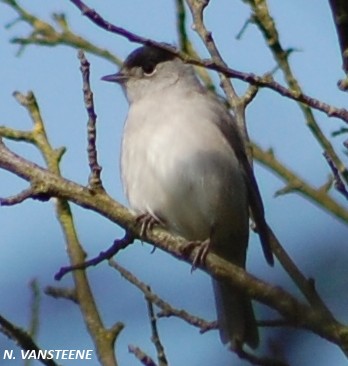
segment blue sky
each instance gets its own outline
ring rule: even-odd
[[[77,51],[65,46],[51,48],[29,46],[20,57],[15,57],[18,46],[9,44],[10,37],[28,35],[28,27],[18,24],[9,29],[3,27],[15,18],[14,11],[0,3],[0,77],[1,83],[0,94],[1,124],[20,129],[31,129],[31,122],[24,109],[17,104],[12,96],[14,90],[35,92],[53,147],[67,146],[67,151],[62,162],[62,172],[68,178],[85,185],[88,178],[88,167],[86,155],[86,113],[83,103]],[[314,277],[323,297],[341,320],[348,321],[346,286],[346,226],[299,196],[291,195],[274,198],[274,192],[284,186],[270,172],[257,165],[256,172],[265,203],[268,220],[291,255],[306,275]],[[52,202],[45,203],[29,201],[17,207],[1,208],[0,214],[2,257],[0,271],[0,313],[23,327],[28,323],[29,280],[36,277],[42,287],[54,284],[53,276],[59,268],[67,263],[63,236],[56,221]],[[329,7],[326,1],[309,0],[305,2],[298,0],[286,1],[272,0],[269,5],[278,26],[283,46],[298,49],[291,57],[291,66],[307,94],[339,107],[346,104],[345,95],[337,90],[336,81],[342,77],[340,53]],[[319,146],[309,132],[298,106],[268,90],[261,90],[246,114],[251,137],[265,148],[272,147],[279,158],[308,181],[318,187],[326,181],[329,171]],[[151,255],[151,246],[136,245],[117,257],[121,263],[153,287],[156,292],[177,306],[211,320],[215,317],[210,279],[198,271],[191,275],[189,267],[158,251]],[[127,350],[127,344],[135,344],[154,356],[143,296],[104,264],[88,271],[105,322],[109,325],[118,320],[124,321],[126,326],[117,343],[117,353],[121,365],[140,365]],[[119,87],[100,81],[101,76],[114,72],[115,66],[94,56],[87,55],[91,65],[91,79],[98,118],[98,149],[103,181],[108,192],[117,200],[126,203],[121,188],[118,169],[120,137],[127,109],[126,101]],[[249,15],[249,8],[239,0],[227,2],[211,2],[206,15],[206,24],[213,34],[224,58],[231,67],[242,71],[262,74],[272,69],[275,63],[256,26],[249,26],[239,42],[235,38]],[[145,2],[140,0],[94,1],[87,2],[111,22],[143,36],[171,43],[177,43],[174,1],[153,0]],[[201,335],[179,320],[165,319],[160,322],[160,330],[171,365],[229,365],[234,357],[221,346],[216,332]],[[43,295],[39,343],[45,348],[92,347],[76,307],[62,300],[54,300]],[[65,12],[73,30],[124,58],[136,46],[121,37],[105,33],[92,24],[67,0],[33,0],[29,2],[22,0],[22,4],[35,14],[47,20],[52,12]],[[297,332],[278,333],[291,341],[292,352],[288,354],[290,363],[295,365],[343,365],[345,360],[337,347],[314,336],[304,336]],[[91,257],[110,245],[115,238],[122,235],[122,230],[94,214],[73,206],[79,237]],[[299,295],[279,266],[268,268],[262,256],[257,236],[251,235],[248,268],[252,272],[272,282],[284,286]],[[0,171],[0,195],[5,196],[16,193],[26,187],[25,183],[5,172]],[[319,125],[328,136],[344,124],[315,111]],[[17,143],[7,143],[12,149],[42,164],[36,149]],[[197,35],[191,31],[194,42],[203,57],[208,56]],[[261,350],[266,352],[268,342],[274,334],[265,331]],[[337,138],[333,142],[345,162],[341,137]],[[0,337],[0,349],[14,347],[4,337]],[[240,92],[246,89],[244,83],[234,82]],[[260,317],[269,315],[263,308],[257,307]],[[64,287],[72,282],[67,278],[61,282]],[[21,365],[16,360],[8,365]],[[281,75],[277,74],[277,80],[283,82]],[[236,366],[244,362],[233,361]],[[344,204],[339,195],[333,194]]]

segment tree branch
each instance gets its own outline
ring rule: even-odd
[[[299,90],[289,89],[281,85],[268,76],[262,77],[249,73],[240,72],[216,63],[212,60],[201,60],[190,56],[177,50],[171,46],[142,37],[134,33],[128,31],[121,27],[116,26],[108,22],[95,11],[87,6],[82,0],[70,0],[73,4],[81,10],[82,14],[88,18],[99,27],[109,32],[122,36],[132,42],[159,48],[164,49],[174,54],[179,57],[185,62],[198,66],[204,67],[222,73],[230,78],[235,78],[260,87],[268,88],[290,99],[300,102],[325,113],[330,117],[336,117],[348,123],[348,110],[343,108],[337,108],[308,96]],[[339,164],[340,173],[342,173],[346,170]]]
[[[334,216],[342,221],[346,224],[348,224],[348,210],[329,196],[327,187],[315,189],[312,186],[302,179],[277,159],[272,150],[263,150],[258,144],[254,143],[252,145],[252,150],[254,158],[266,168],[269,169],[280,178],[287,183],[285,193],[294,192],[298,192],[304,195],[308,199],[327,211],[331,212]]]
[[[149,356],[143,351],[140,348],[133,345],[129,345],[128,348],[129,352],[133,354],[144,366],[157,366],[157,364],[153,361],[151,357]]]
[[[32,337],[25,331],[12,323],[2,316],[0,314],[0,331],[19,345],[23,350],[30,351],[34,350],[37,355],[41,350],[34,341]],[[50,359],[45,359],[41,358],[37,360],[47,366],[58,366],[54,360]]]
[[[246,292],[250,297],[275,309],[290,321],[323,337],[338,345],[344,352],[348,352],[348,329],[319,310],[303,304],[282,289],[272,286],[248,274],[243,270],[220,258],[212,253],[208,253],[205,265],[200,267],[215,277],[229,282],[234,286]],[[95,211],[131,232],[135,237],[139,237],[140,229],[134,216],[125,208],[113,200],[105,193],[91,194],[90,190],[50,172],[20,157],[6,148],[4,144],[0,142],[0,168],[10,171],[28,181],[32,179],[42,182],[45,193],[64,200],[68,200],[82,207]],[[199,248],[195,248],[187,257],[187,242],[181,238],[176,238],[159,228],[146,233],[146,241],[182,260],[192,263]]]
[[[151,331],[152,333],[151,340],[155,347],[157,355],[158,363],[159,366],[168,366],[167,357],[166,357],[163,345],[160,339],[157,324],[157,318],[155,314],[153,304],[151,300],[147,299],[148,313],[149,318],[151,326]],[[151,287],[148,287],[149,291],[151,291]]]
[[[203,319],[193,315],[182,309],[175,309],[172,305],[165,301],[151,290],[149,286],[141,281],[131,273],[114,260],[109,261],[110,266],[117,270],[124,278],[139,289],[144,295],[147,300],[154,304],[162,311],[156,315],[159,317],[165,317],[174,316],[179,318],[183,320],[189,324],[199,328],[201,333],[205,332],[212,329],[217,329],[217,325],[216,322],[209,322]]]
[[[102,365],[107,366],[117,366],[114,350],[114,344],[117,336],[122,328],[106,329],[99,314],[85,271],[80,270],[72,272],[79,306],[88,330],[94,342],[98,357]],[[44,194],[45,197],[57,197],[55,202],[57,217],[65,238],[70,261],[74,265],[84,262],[85,257],[85,253],[79,241],[75,228],[68,200],[58,195],[46,192],[47,184],[37,176],[38,179],[32,176],[32,172],[28,172],[19,175],[23,178],[27,175],[27,180],[36,190],[36,195]],[[60,150],[54,150],[49,143],[39,108],[33,93],[26,95],[16,92],[16,99],[26,108],[33,122],[32,141],[41,153],[48,168],[46,172],[57,178],[61,177],[59,165],[61,155]],[[8,161],[2,167],[6,169],[16,160],[22,164],[26,165],[26,169],[37,168],[42,172],[46,170],[39,167],[35,164],[27,162],[16,154],[12,154],[12,162]],[[7,153],[11,153],[1,141],[0,143],[0,160],[6,157]],[[61,189],[56,186],[56,190]]]
[[[79,50],[78,55],[80,62],[80,68],[82,76],[83,82],[83,90],[85,106],[88,114],[87,133],[88,142],[87,147],[89,167],[90,167],[89,185],[90,189],[95,191],[100,190],[104,190],[101,179],[101,172],[102,168],[98,163],[97,155],[96,142],[96,121],[97,117],[94,108],[93,93],[90,86],[90,64],[86,58],[82,50]]]
[[[282,47],[277,29],[274,21],[270,14],[266,0],[242,0],[249,4],[253,12],[253,19],[263,35],[268,46],[283,73],[289,87],[292,92],[300,96],[304,95],[302,90],[291,69],[288,59],[290,53]],[[318,109],[326,112],[328,116],[331,116],[332,109],[324,103],[312,100],[306,96],[305,100],[295,99],[305,118],[306,123],[313,136],[318,142],[323,149],[329,156],[339,171],[346,183],[348,183],[348,172],[347,168],[336,153],[332,145],[320,128],[315,118],[311,108]]]
[[[342,63],[342,67],[346,74],[348,74],[348,5],[347,1],[343,0],[329,0],[330,5],[337,34],[341,50]]]
[[[77,294],[75,289],[67,288],[60,288],[51,286],[47,286],[44,291],[46,295],[50,296],[57,299],[60,298],[66,299],[78,304]]]
[[[71,264],[69,270],[74,269],[75,288],[72,293],[80,307],[97,349],[101,362],[105,365],[116,365],[113,350],[115,340],[123,326],[118,322],[110,330],[104,327],[92,295],[84,269],[110,257],[101,256],[85,262],[85,254],[77,236],[69,205],[69,201],[95,211],[126,229],[126,233],[132,237],[140,237],[139,225],[127,209],[112,200],[102,188],[100,177],[100,167],[97,161],[95,142],[95,123],[96,117],[93,106],[92,94],[88,80],[88,61],[81,55],[86,106],[89,115],[88,148],[91,173],[89,188],[82,186],[63,178],[60,173],[59,162],[65,149],[52,149],[48,141],[39,109],[33,94],[24,95],[15,93],[17,100],[26,107],[33,121],[34,126],[32,131],[18,131],[0,126],[0,135],[18,141],[26,141],[37,146],[42,153],[48,168],[44,169],[9,150],[0,140],[0,167],[13,173],[24,179],[30,184],[29,188],[15,196],[0,200],[1,205],[17,204],[29,198],[38,199],[58,198],[56,209],[67,243]],[[224,63],[217,49],[212,36],[203,23],[203,11],[209,0],[195,1],[187,0],[191,6],[197,30],[211,53],[211,59],[201,61],[185,36],[185,19],[181,17],[181,48],[185,53],[163,44],[139,36],[106,22],[102,17],[79,0],[69,0],[83,11],[86,16],[102,28],[127,38],[131,41],[167,49],[191,64],[204,67],[204,73],[208,69],[220,72],[223,82],[231,85],[228,78],[236,78],[251,83],[248,93],[241,99],[230,89],[228,95],[236,97],[230,104],[245,106],[254,98],[259,87],[270,88],[278,93],[305,105],[301,107],[311,130],[328,153],[328,161],[334,175],[336,183],[341,183],[345,187],[341,177],[347,181],[347,169],[336,156],[326,137],[317,128],[310,107],[320,110],[328,115],[337,117],[348,123],[348,113],[346,109],[334,107],[303,94],[292,74],[287,59],[290,52],[282,49],[274,23],[268,12],[267,5],[264,0],[255,1],[247,0],[254,8],[253,18],[262,30],[289,84],[288,89],[274,81],[270,75],[261,77],[231,69]],[[244,271],[210,253],[202,269],[219,279],[224,279],[259,301],[277,310],[290,324],[307,329],[339,345],[346,355],[348,351],[348,329],[335,320],[316,292],[313,281],[304,277],[297,269],[287,271],[299,277],[299,286],[309,302],[310,306],[302,303],[284,290],[272,286],[249,275]],[[254,150],[257,158],[288,182],[286,189],[299,191],[348,223],[348,212],[329,197],[326,190],[312,188],[276,160],[271,152],[262,150],[256,146]],[[58,32],[50,24],[46,23],[26,12],[13,0],[1,0],[16,10],[21,19],[33,27],[33,33],[21,44],[45,44],[50,45],[67,44],[77,48],[80,40],[72,36],[64,16],[55,16],[55,20],[62,31]],[[187,245],[185,240],[173,237],[160,228],[146,233],[145,239],[149,242],[178,258],[190,263],[195,256],[195,249],[191,254],[184,250]],[[177,0],[178,9],[184,12],[183,1]],[[180,316],[180,310],[171,310],[166,313]],[[92,48],[82,41],[80,47],[85,49]],[[148,296],[156,299],[148,288]],[[114,254],[109,248],[107,255]],[[285,252],[279,255],[287,257]],[[245,359],[251,358],[245,353]],[[99,55],[107,58],[106,54]]]
[[[50,47],[60,45],[66,45],[78,49],[82,49],[92,54],[102,57],[111,62],[117,65],[121,65],[121,60],[109,51],[103,48],[96,46],[81,36],[75,33],[71,30],[64,14],[53,14],[52,17],[58,29],[48,23],[28,12],[23,8],[14,0],[1,0],[1,2],[11,7],[18,15],[18,19],[7,26],[9,28],[20,21],[26,23],[32,27],[32,32],[26,37],[16,37],[11,39],[12,43],[21,45],[18,54],[22,53],[27,46],[33,44]]]

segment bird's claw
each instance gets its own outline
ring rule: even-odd
[[[206,258],[210,250],[210,239],[207,239],[203,241],[191,241],[186,244],[184,250],[183,248],[183,252],[185,255],[189,255],[194,249],[198,247],[197,253],[196,253],[192,262],[191,272],[192,272],[205,263]]]
[[[139,214],[141,215],[137,216],[136,221],[139,225],[140,223],[140,237],[142,237],[146,236],[147,233],[153,229],[154,225],[160,224],[159,223],[159,221],[149,213],[144,213],[146,214]]]

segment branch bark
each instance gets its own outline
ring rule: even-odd
[[[227,281],[244,291],[252,298],[275,309],[283,316],[299,327],[310,330],[322,337],[338,345],[344,353],[348,355],[348,328],[318,309],[313,308],[299,301],[281,288],[272,286],[258,279],[212,253],[208,253],[205,265],[200,268],[217,278]],[[54,197],[72,202],[82,207],[95,211],[129,231],[136,237],[140,237],[140,229],[134,216],[124,207],[115,201],[105,192],[93,193],[87,188],[65,179],[19,156],[7,148],[4,143],[0,143],[0,167],[15,174],[29,182],[36,182],[37,186],[41,187],[42,193],[49,197]],[[195,248],[191,253],[186,254],[187,242],[181,238],[174,237],[159,227],[148,233],[143,239],[181,260],[192,264],[199,248]]]

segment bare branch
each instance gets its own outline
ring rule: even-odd
[[[5,318],[0,315],[0,331],[15,342],[24,350],[30,351],[34,351],[37,355],[41,350],[34,341],[32,337],[25,331],[12,323]],[[38,361],[47,366],[59,366],[55,361],[51,359],[39,358]]]
[[[96,140],[96,119],[97,117],[94,108],[93,94],[90,85],[90,65],[84,54],[82,50],[79,50],[78,55],[79,60],[81,65],[80,69],[82,74],[83,82],[83,89],[85,106],[88,114],[87,133],[88,141],[88,145],[87,149],[89,166],[91,171],[89,178],[89,186],[93,191],[100,190],[104,190],[100,176],[102,168],[98,163],[97,157]]]
[[[45,294],[54,298],[60,298],[67,299],[77,304],[78,304],[77,294],[75,289],[67,288],[55,287],[51,286],[47,286],[44,291]]]
[[[79,264],[77,264],[72,266],[62,267],[59,271],[55,276],[55,280],[61,280],[66,274],[76,270],[83,269],[87,269],[88,267],[95,266],[102,262],[102,261],[107,260],[111,258],[115,255],[121,250],[124,249],[134,242],[134,236],[130,233],[126,232],[124,238],[120,239],[116,239],[111,247],[105,251],[100,252],[100,254],[96,257]]]
[[[185,53],[189,54],[190,52],[191,43],[187,33],[186,24],[186,15],[185,4],[184,0],[177,0],[175,1],[176,5],[176,22],[177,30],[179,38],[179,48]]]
[[[11,0],[2,0],[2,2],[8,5],[18,14],[18,18],[6,26],[9,28],[20,22],[26,23],[32,27],[32,32],[26,37],[16,37],[11,39],[12,43],[21,45],[18,54],[22,53],[28,45],[54,46],[61,45],[66,45],[78,49],[82,49],[90,53],[104,58],[117,65],[121,65],[121,60],[108,50],[100,47],[98,47],[83,37],[75,33],[71,30],[64,14],[53,14],[53,19],[58,29],[50,24],[28,12],[17,3],[17,1]]]
[[[325,153],[323,154],[327,161],[332,171],[334,178],[334,185],[337,191],[341,193],[347,200],[348,198],[348,191],[340,176],[339,172],[333,161],[332,161],[327,153]]]
[[[348,223],[348,211],[341,205],[327,194],[327,190],[322,188],[316,189],[293,172],[277,159],[272,150],[263,150],[260,146],[253,142],[252,147],[254,158],[266,168],[269,169],[287,183],[287,192],[293,192],[295,191],[302,194],[311,201],[320,207],[332,213],[336,217],[346,224]]]
[[[35,143],[35,138],[33,132],[31,131],[22,131],[3,126],[0,126],[0,136],[11,140],[18,141],[23,141],[31,143]],[[13,94],[16,96],[16,93]]]
[[[311,304],[318,307],[324,312],[331,316],[329,311],[314,289],[311,285],[312,283],[305,278],[285,251],[272,231],[270,229],[273,246],[272,249],[276,254],[281,263]],[[192,15],[195,29],[200,36],[210,53],[213,62],[218,66],[227,67],[222,58],[213,39],[212,34],[206,28],[203,19],[203,12],[210,1],[201,1],[187,0],[187,3],[190,8]],[[232,107],[239,128],[243,136],[245,141],[249,141],[245,120],[245,109],[246,105],[242,103],[242,99],[237,96],[229,80],[226,79],[225,75],[220,73],[221,81],[229,103]],[[277,35],[275,28],[270,25],[275,34],[275,38],[274,42],[277,43]],[[282,51],[278,43],[276,49],[279,54]],[[249,156],[251,161],[251,152],[250,145],[246,144],[249,148]],[[253,89],[250,98],[253,98],[253,93],[257,92]],[[267,74],[266,77],[271,79],[271,75]],[[258,9],[256,4],[253,6]],[[267,35],[272,32],[266,32]],[[283,65],[286,64],[284,60]],[[260,13],[263,11],[260,9]],[[287,55],[286,51],[284,54]]]
[[[97,212],[124,227],[132,238],[140,236],[139,228],[135,219],[126,209],[112,200],[102,189],[89,189],[69,181],[61,177],[58,165],[63,149],[55,150],[49,145],[37,103],[33,94],[23,95],[17,92],[16,99],[27,108],[34,123],[33,132],[17,131],[0,127],[0,136],[30,142],[40,148],[49,169],[44,169],[11,152],[4,144],[0,144],[0,167],[16,174],[30,183],[32,188],[1,202],[18,203],[28,198],[47,197],[58,197],[56,209],[65,235],[71,260],[70,270],[75,268],[74,275],[76,290],[82,285],[82,291],[72,293],[81,307],[89,330],[94,337],[96,347],[108,349],[109,360],[103,359],[104,365],[117,365],[112,355],[114,341],[124,325],[117,323],[110,329],[105,328],[99,315],[83,269],[96,264],[114,254],[114,246],[90,261],[85,262],[85,255],[76,233],[68,202],[74,202],[83,207]],[[291,325],[308,329],[339,345],[346,355],[348,351],[347,337],[348,329],[336,321],[320,298],[316,291],[313,280],[308,279],[299,272],[298,268],[290,268],[293,264],[281,247],[276,250],[278,256],[305,295],[310,305],[305,305],[283,290],[260,281],[210,253],[202,269],[216,277],[224,279],[257,300],[274,308],[288,320]],[[199,60],[190,48],[187,40],[182,40],[185,53],[169,48],[186,62],[220,72],[224,80],[228,78],[238,78],[251,84],[247,94],[239,100],[244,106],[255,97],[258,87],[267,87],[285,96],[348,122],[348,111],[331,106],[303,94],[301,89],[291,87],[296,84],[287,65],[288,51],[283,50],[279,41],[272,33],[276,29],[272,21],[267,27],[263,20],[273,21],[267,13],[255,12],[254,17],[259,22],[270,42],[272,49],[278,58],[280,67],[287,76],[290,87],[286,88],[276,82],[267,75],[261,77],[229,69],[224,63],[216,48],[213,38],[203,23],[203,9],[210,1],[203,0],[192,5],[198,6],[196,24],[201,24],[201,35],[211,51],[211,60]],[[89,141],[89,160],[91,171],[90,186],[101,187],[100,170],[97,160],[95,144],[95,115],[92,96],[88,81],[88,61],[81,55],[82,64],[87,93],[85,97],[91,123],[88,133]],[[178,258],[190,263],[195,256],[195,251],[188,253],[183,250],[187,244],[183,239],[173,237],[158,227],[145,233],[145,239]],[[338,206],[325,206],[331,202],[326,191],[323,197],[319,196],[321,189],[308,190],[296,176],[287,175],[287,169],[281,173],[289,183],[286,187],[320,199],[324,207],[330,207],[338,217],[347,222],[347,211]],[[133,37],[134,42],[153,45],[163,48],[168,46],[135,35],[121,28],[109,24],[91,9],[85,7],[83,1],[71,0],[75,5],[80,6],[87,16],[108,31],[112,31],[125,37]],[[57,32],[53,27],[23,11],[14,0],[3,0],[3,2],[15,7],[25,21],[35,27],[40,24],[42,39],[49,44],[51,36],[56,36]],[[328,161],[338,183],[342,183],[345,192],[347,191],[341,178],[346,179],[347,169],[332,153],[329,146]],[[267,359],[260,359],[241,351],[241,356],[256,364],[269,364]],[[267,161],[276,172],[278,161],[261,151],[259,159]],[[64,16],[56,16],[55,20],[63,32],[69,32],[69,26]],[[159,315],[167,314],[179,316],[180,310],[166,308]],[[312,129],[311,109],[307,108],[304,112],[307,121]],[[148,293],[143,292],[155,305],[156,296],[148,288]],[[327,146],[320,133],[316,130],[315,134],[323,146]],[[55,42],[52,37],[52,44],[65,43],[60,38]],[[97,332],[102,337],[105,342],[101,342],[96,339]],[[33,30],[33,42],[40,43]],[[60,297],[69,297],[62,292]],[[178,0],[177,4],[182,6],[183,2]],[[255,3],[264,4],[264,0]],[[85,302],[91,299],[91,305]]]
[[[333,320],[334,318],[332,314],[319,295],[316,290],[314,280],[310,278],[307,279],[302,273],[287,253],[280,243],[277,238],[274,234],[270,228],[270,231],[272,250],[283,267],[288,274],[300,290],[307,300],[312,307],[316,309],[325,317]]]
[[[30,336],[34,339],[38,336],[39,321],[40,300],[41,301],[40,295],[40,291],[38,283],[39,282],[35,279],[29,283],[32,294],[31,307],[30,305],[31,311],[31,315],[29,328],[29,332]]]
[[[156,316],[154,312],[153,304],[151,300],[147,299],[148,313],[150,321],[152,334],[151,339],[156,349],[157,354],[158,364],[160,366],[168,366],[168,364],[164,349],[164,348],[160,339],[158,330],[157,325],[157,320]],[[151,287],[148,287],[148,290],[151,291]]]
[[[268,77],[263,77],[257,76],[251,73],[245,73],[217,64],[212,60],[201,60],[190,56],[175,49],[171,46],[142,37],[110,23],[103,18],[94,10],[90,8],[83,2],[79,0],[69,0],[81,10],[82,14],[86,16],[93,22],[104,30],[117,34],[133,42],[164,49],[174,54],[179,57],[185,62],[198,66],[206,67],[206,68],[220,72],[230,78],[235,78],[260,87],[265,87],[277,92],[281,95],[309,106],[325,113],[330,117],[336,117],[348,123],[348,110],[344,108],[337,108],[309,96],[298,90],[289,89],[276,82]]]
[[[75,288],[79,306],[88,330],[94,342],[99,360],[105,366],[117,366],[114,349],[114,344],[119,331],[116,333],[116,328],[111,330],[105,328],[97,308],[85,271],[80,270],[73,272],[73,277],[75,284]],[[34,94],[30,92],[26,95],[16,92],[16,99],[26,108],[33,122],[33,127],[34,143],[38,148],[42,155],[48,167],[46,171],[50,173],[52,177],[61,178],[59,163],[61,155],[61,150],[54,150],[49,142],[39,108]],[[59,198],[55,202],[57,217],[65,237],[70,261],[72,266],[84,262],[86,256],[78,238],[68,200],[53,193],[53,196]],[[42,173],[46,170],[32,163],[26,164],[25,160],[13,153],[12,158],[1,166],[6,169],[14,168],[13,163],[18,162],[23,166],[26,165],[26,172],[20,173],[14,169],[13,172],[25,179],[24,176],[32,176],[28,181],[38,189],[36,194],[40,195],[40,188],[46,197],[52,197],[52,192],[47,193],[48,185],[44,178],[42,181],[39,176],[32,177],[33,169],[38,168]],[[1,141],[0,144],[0,160],[5,159],[10,152]],[[61,189],[56,187],[56,193]],[[91,191],[89,188],[83,189]]]
[[[129,345],[128,348],[129,352],[135,355],[136,358],[145,366],[157,366],[157,364],[153,361],[151,357],[149,356],[143,351],[138,347],[131,345]]]
[[[21,203],[29,198],[32,198],[34,194],[34,191],[32,187],[30,187],[17,194],[10,197],[5,198],[1,198],[0,196],[0,206],[12,206]]]
[[[342,67],[346,74],[348,74],[348,5],[347,1],[343,0],[329,0],[334,22],[335,24],[341,50],[342,62]]]
[[[245,291],[251,297],[276,309],[284,316],[297,324],[301,322],[301,326],[314,332],[348,350],[344,336],[347,329],[320,311],[309,307],[299,302],[293,297],[284,291],[269,285],[247,274],[241,269],[209,252],[206,261],[206,266],[201,267],[214,276],[230,281],[232,285]],[[66,180],[17,156],[0,143],[0,167],[4,167],[28,180],[34,177],[42,179],[46,185],[46,192],[64,199],[68,199],[79,205],[97,212],[131,231],[135,237],[139,237],[139,228],[133,215],[127,210],[115,202],[106,193],[92,195],[88,189]],[[146,241],[153,244],[180,259],[192,263],[196,254],[196,248],[188,257],[184,250],[187,246],[186,241],[180,238],[175,238],[162,230],[156,228],[152,231],[147,233]],[[76,275],[82,272],[76,270]]]
[[[248,100],[239,97],[234,88],[228,75],[223,72],[219,72],[220,84],[223,89],[227,99],[228,104],[232,110],[235,118],[236,124],[243,139],[250,165],[252,165],[251,151],[248,143],[249,141],[249,137],[245,117],[245,110],[247,104],[243,102]],[[193,20],[193,25],[194,29],[198,34],[205,45],[210,54],[212,62],[216,65],[225,69],[227,65],[224,61],[217,47],[213,38],[212,32],[208,31],[204,23],[203,17],[204,11],[209,3],[207,0],[203,1],[187,0],[186,1],[191,12]]]
[[[144,283],[114,260],[109,261],[110,266],[117,270],[125,279],[134,285],[145,295],[146,299],[150,301],[162,310],[158,315],[158,317],[165,317],[174,316],[180,318],[185,321],[189,324],[194,326],[200,328],[201,334],[211,329],[217,329],[216,322],[208,322],[203,319],[188,313],[184,310],[174,308],[172,305],[165,301],[156,294],[150,290],[150,287]]]
[[[188,55],[196,59],[200,58],[193,44],[188,36],[188,33],[186,25],[186,15],[185,0],[176,0],[176,14],[177,22],[176,22],[179,41],[179,48],[183,53]],[[200,78],[208,89],[214,92],[217,90],[214,83],[206,68],[199,67],[195,67],[195,70]]]
[[[348,172],[347,168],[336,153],[331,143],[322,131],[313,114],[312,108],[318,109],[325,112],[329,117],[334,115],[338,117],[336,113],[342,117],[341,113],[337,109],[330,106],[317,100],[312,99],[307,96],[302,100],[304,95],[300,86],[291,69],[288,59],[291,52],[282,47],[277,29],[274,20],[270,14],[267,2],[266,0],[244,0],[251,8],[253,12],[253,20],[260,30],[264,37],[266,42],[279,66],[282,71],[290,89],[295,94],[303,97],[295,99],[304,116],[306,123],[310,130],[313,136],[335,164],[345,181],[348,182]],[[346,122],[347,111],[342,113],[346,115],[346,117],[342,118]]]

